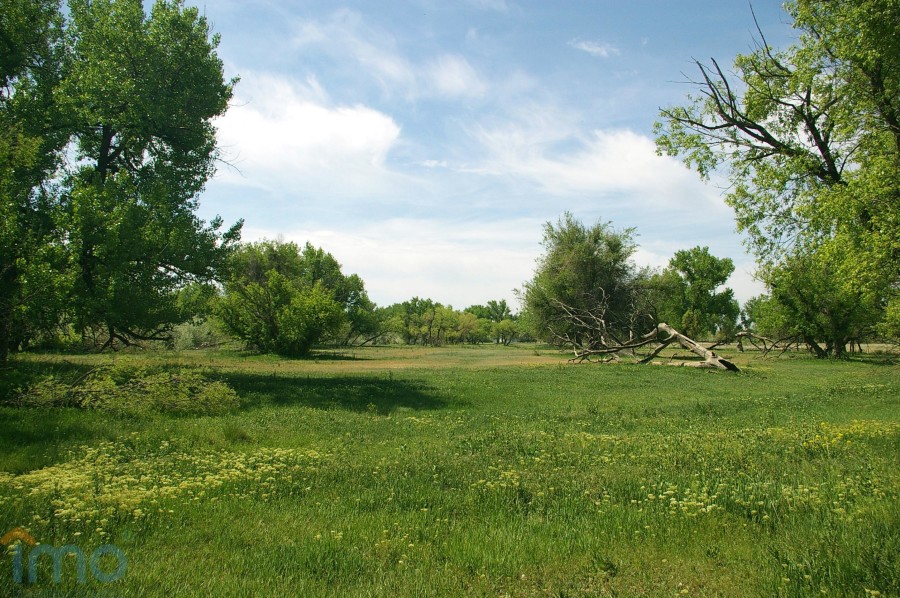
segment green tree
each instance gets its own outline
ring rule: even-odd
[[[655,277],[655,282],[662,288],[658,315],[659,319],[679,328],[686,335],[696,338],[718,333],[728,336],[735,331],[739,308],[730,288],[720,289],[735,269],[730,258],[717,258],[709,253],[708,247],[696,247],[691,249],[678,251],[670,261],[667,269]]]
[[[65,262],[55,221],[58,204],[57,190],[47,182],[62,161],[62,150],[68,137],[53,93],[66,67],[63,21],[57,0],[4,0],[0,13],[0,172],[0,361],[4,361],[10,351],[27,342],[37,331],[55,326],[58,322],[61,296],[55,291],[63,286],[61,270]]]
[[[385,310],[387,314],[385,317],[389,331],[396,335],[404,344],[426,344],[430,341],[431,327],[433,323],[433,315],[435,307],[441,305],[432,300],[414,297],[409,300],[390,306]]]
[[[681,157],[704,177],[726,166],[731,185],[725,199],[736,211],[738,229],[746,233],[759,260],[774,277],[782,263],[786,272],[796,271],[789,261],[827,263],[829,267],[813,269],[829,279],[817,283],[843,294],[861,292],[866,298],[865,304],[879,316],[890,302],[896,302],[900,276],[900,151],[900,4],[892,0],[849,0],[838,2],[798,0],[785,4],[799,33],[798,42],[783,50],[773,49],[762,36],[755,51],[735,58],[733,77],[714,60],[709,65],[697,62],[700,78],[696,83],[699,94],[685,106],[663,110],[657,128],[658,151]],[[828,309],[824,296],[804,294],[793,298],[811,303],[793,311],[798,318]],[[819,338],[829,344],[836,340]]]
[[[806,254],[796,253],[778,265],[764,272],[764,277],[771,292],[771,299],[776,303],[774,314],[789,323],[788,329],[805,342],[818,357],[843,356],[849,342],[860,339],[876,322],[876,318],[880,312],[878,306],[872,303],[878,300],[867,292],[864,287],[833,282],[835,278],[834,272],[842,266],[844,259],[829,260],[829,254],[822,250]]]
[[[231,275],[225,286],[225,295],[220,301],[218,313],[231,333],[260,351],[299,356],[307,354],[314,345],[328,339],[343,337],[352,326],[352,318],[360,318],[360,312],[365,311],[374,318],[374,308],[368,300],[361,280],[357,275],[343,276],[338,263],[332,255],[307,243],[302,250],[294,243],[263,241],[256,243],[243,245],[231,259]]]
[[[213,119],[226,111],[235,81],[224,81],[222,64],[215,51],[219,37],[210,35],[208,23],[196,8],[185,7],[181,0],[157,0],[147,16],[140,0],[69,0],[70,17],[71,65],[59,88],[68,129],[76,151],[77,167],[65,183],[67,247],[76,271],[73,308],[77,326],[86,331],[101,331],[106,345],[165,337],[179,318],[176,290],[188,283],[214,280],[239,236],[240,223],[221,233],[221,219],[205,224],[195,216],[200,191],[214,170],[217,153]]]
[[[480,326],[478,317],[474,314],[468,311],[463,311],[458,315],[457,322],[457,327],[456,334],[460,342],[465,343],[478,343]]]
[[[486,305],[473,305],[463,310],[474,315],[479,319],[487,322],[488,337],[493,337],[495,343],[505,342],[508,337],[496,333],[497,329],[495,325],[506,320],[514,321],[515,317],[512,313],[505,299],[498,300],[489,300]]]
[[[544,230],[544,255],[539,259],[534,278],[524,284],[523,293],[524,304],[539,338],[558,341],[567,338],[579,345],[591,344],[599,325],[605,338],[596,337],[596,342],[620,342],[648,330],[655,323],[646,311],[640,296],[640,289],[647,276],[635,266],[631,258],[636,248],[633,229],[615,230],[608,224],[600,223],[588,228],[566,212],[556,224],[547,223]],[[572,313],[590,316],[593,320],[590,326],[573,324]]]
[[[218,313],[228,330],[251,347],[260,351],[295,356],[307,355],[314,345],[328,336],[336,335],[347,322],[345,305],[336,299],[334,285],[343,284],[343,276],[321,267],[337,263],[332,256],[309,245],[303,251],[294,243],[281,243],[274,240],[244,245],[233,256],[230,269],[231,275],[225,286],[225,294],[219,302]]]
[[[500,321],[492,323],[492,334],[498,344],[510,345],[517,336],[518,332],[517,322],[510,318],[505,318]]]
[[[375,305],[369,298],[362,280],[357,274],[346,276],[341,272],[341,265],[331,254],[307,242],[302,250],[298,274],[309,286],[319,282],[332,292],[334,300],[343,306],[346,318],[345,325],[339,333],[340,339],[335,339],[344,344],[348,344],[356,339],[362,338],[365,342],[380,334],[379,321],[375,314]]]

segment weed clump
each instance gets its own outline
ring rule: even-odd
[[[191,415],[208,415],[226,413],[238,407],[239,398],[236,392],[224,382],[211,380],[197,369],[181,368],[160,370],[126,365],[111,365],[97,367],[73,382],[68,383],[55,376],[48,376],[34,383],[19,394],[18,405],[30,407],[71,407],[112,412],[120,414],[137,414],[155,412]]]

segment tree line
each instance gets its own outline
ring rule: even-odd
[[[587,349],[629,345],[663,321],[692,338],[724,341],[743,331],[804,344],[820,357],[841,356],[851,342],[867,338],[900,339],[900,8],[893,0],[793,1],[786,4],[799,40],[784,50],[771,47],[760,30],[756,49],[735,58],[733,71],[698,61],[697,95],[684,105],[663,109],[656,127],[658,152],[680,157],[703,177],[729,177],[728,201],[755,255],[768,292],[740,308],[725,285],[735,265],[700,246],[677,252],[661,272],[634,265],[634,231],[601,222],[587,226],[568,213],[544,227],[543,248],[533,277],[519,290],[520,314],[500,300],[460,309],[418,297],[384,308],[373,304],[359,276],[342,274],[340,264],[322,248],[277,242],[240,243],[241,221],[226,227],[219,217],[205,223],[196,216],[199,197],[220,158],[212,120],[225,112],[238,79],[226,80],[216,50],[219,41],[201,12],[179,0],[157,0],[147,13],[137,0],[5,0],[0,10],[0,266],[0,362],[14,351],[66,341],[101,349],[171,339],[179,327],[207,320],[255,350],[302,356],[319,343],[354,344],[389,342],[429,345],[537,340]]]

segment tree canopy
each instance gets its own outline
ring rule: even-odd
[[[735,57],[732,75],[715,60],[697,63],[700,78],[694,82],[698,93],[683,106],[664,109],[656,130],[659,151],[682,158],[705,178],[724,167],[731,182],[725,200],[735,209],[738,229],[744,232],[761,263],[768,286],[784,286],[784,278],[799,261],[827,262],[830,267],[817,269],[827,285],[844,295],[863,294],[863,303],[882,315],[890,302],[896,302],[900,275],[900,169],[900,4],[890,0],[851,0],[836,2],[797,0],[785,4],[799,34],[798,42],[783,50],[770,47],[761,31],[754,51]],[[821,314],[829,308],[815,295],[806,295],[807,304],[796,314]],[[839,339],[827,339],[832,355],[844,350]]]
[[[654,278],[659,290],[658,319],[677,327],[690,337],[699,338],[717,334],[727,337],[734,333],[739,312],[739,306],[730,288],[723,288],[735,268],[730,258],[717,258],[710,254],[708,247],[695,247],[688,250],[677,251],[664,271]]]
[[[183,0],[157,0],[148,15],[136,0],[70,0],[64,17],[58,2],[47,0],[9,0],[0,12],[3,90],[0,94],[0,121],[8,132],[0,142],[0,179],[3,221],[0,239],[0,357],[23,343],[29,332],[12,333],[18,329],[71,322],[79,332],[101,338],[105,345],[165,337],[174,324],[187,318],[177,307],[177,290],[190,282],[208,283],[216,277],[240,231],[240,223],[222,232],[219,218],[205,224],[195,216],[199,194],[213,172],[218,154],[212,120],[226,111],[235,81],[225,81],[221,61],[215,53],[218,40],[196,8],[184,6]]]
[[[218,313],[231,333],[251,347],[261,351],[294,356],[307,355],[314,345],[328,338],[338,340],[372,333],[378,324],[374,316],[374,304],[369,300],[361,279],[355,275],[345,276],[340,269],[340,265],[332,255],[307,243],[302,250],[294,242],[262,241],[243,245],[232,257],[230,269],[231,273],[219,304]]]

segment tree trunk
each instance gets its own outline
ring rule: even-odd
[[[674,329],[666,323],[661,323],[657,325],[656,331],[657,337],[661,331],[670,337],[664,341],[662,347],[669,346],[673,341],[704,359],[702,362],[684,362],[680,365],[691,367],[705,367],[715,369],[722,369],[735,372],[740,371],[733,363],[720,357],[714,352],[702,346],[693,340]],[[654,355],[658,354],[661,348],[654,352]]]

